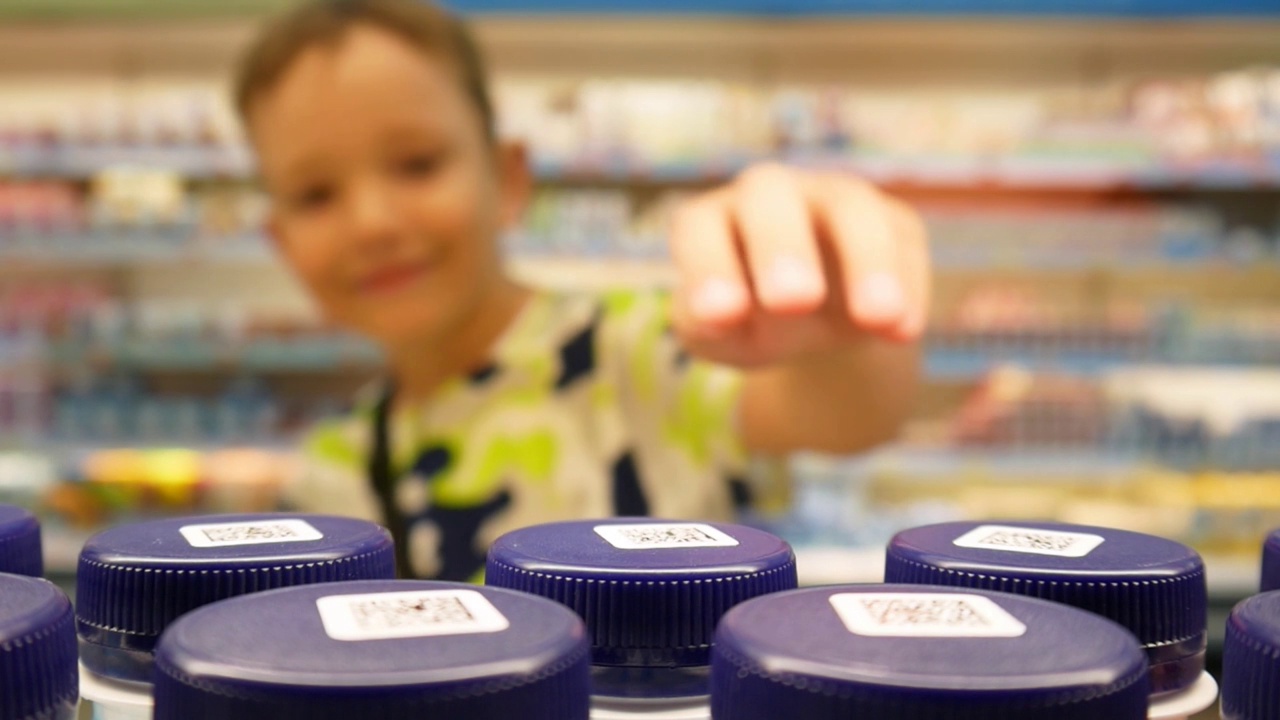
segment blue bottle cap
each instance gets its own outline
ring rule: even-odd
[[[542,596],[569,606],[584,619],[592,645],[593,662],[597,665],[639,667],[690,667],[707,665],[715,626],[723,614],[737,603],[761,595],[797,587],[794,553],[786,542],[766,532],[738,525],[630,518],[545,524],[514,531],[498,539],[489,550],[485,583]]]
[[[1263,546],[1263,553],[1261,579],[1261,592],[1267,592],[1280,589],[1280,528],[1269,534]]]
[[[1154,693],[1176,691],[1192,686],[1203,672],[1207,633],[1207,590],[1203,561],[1193,549],[1171,540],[1117,529],[1054,523],[1003,522],[999,523],[952,522],[906,530],[894,537],[887,550],[885,582],[954,586],[1000,591],[1043,598],[1084,609],[1116,621],[1135,634],[1148,653]]]
[[[322,515],[254,514],[175,518],[123,526],[103,531],[89,540],[80,553],[77,581],[77,621],[84,665],[99,674],[120,679],[149,682],[154,647],[164,629],[178,617],[198,607],[226,598],[282,587],[334,581],[395,578],[394,546],[388,531],[372,522]]]
[[[8,573],[36,577],[43,576],[43,567],[41,533],[39,522],[33,514],[22,508],[9,505],[0,505],[0,573]]]
[[[1221,693],[1222,717],[1226,720],[1273,720],[1280,715],[1280,591],[1271,591],[1245,600],[1236,605],[1227,622],[1224,647]]]
[[[44,720],[69,717],[74,712],[78,696],[78,680],[74,615],[71,602],[57,586],[43,579],[0,574],[0,720]]]
[[[1145,720],[1149,689],[1146,657],[1131,634],[1109,620],[1064,605],[1001,593],[910,585],[862,586],[810,588],[767,596],[743,603],[726,614],[717,633],[711,672],[713,717],[740,720],[873,718],[877,720],[990,720],[994,718],[1035,718],[1039,720]]]
[[[582,621],[566,608],[540,598],[500,589],[427,581],[368,581],[289,588],[232,599],[203,608],[177,620],[163,636],[156,658],[155,720],[348,720],[353,717],[386,720],[586,720],[589,712],[590,651]]]

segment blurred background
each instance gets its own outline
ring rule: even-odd
[[[864,458],[796,458],[782,470],[795,476],[794,493],[754,520],[782,532],[811,560],[801,564],[809,582],[878,579],[879,548],[900,527],[962,517],[1038,517],[1127,527],[1188,541],[1207,555],[1218,612],[1256,588],[1259,539],[1280,523],[1280,7],[1271,0],[462,0],[490,60],[504,134],[528,141],[539,187],[524,230],[510,237],[512,265],[528,281],[563,289],[668,284],[663,234],[673,203],[760,157],[852,170],[901,194],[922,208],[931,230],[938,279],[924,393],[902,443]],[[225,94],[234,60],[262,16],[288,0],[0,0],[0,500],[38,508],[45,520],[50,573],[69,579],[82,540],[104,525],[144,515],[272,509],[293,467],[291,443],[310,422],[343,409],[354,391],[379,373],[378,353],[359,340],[324,326],[259,235],[265,204]]]

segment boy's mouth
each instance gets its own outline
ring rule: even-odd
[[[415,282],[427,273],[432,263],[425,261],[400,263],[383,266],[363,275],[357,279],[357,287],[362,293],[371,294],[384,294],[398,291]]]

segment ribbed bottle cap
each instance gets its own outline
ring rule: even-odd
[[[1261,579],[1261,592],[1267,592],[1280,589],[1280,530],[1275,530],[1269,534],[1264,544]]]
[[[1154,692],[1168,692],[1191,687],[1202,674],[1207,640],[1207,590],[1203,561],[1194,550],[1177,542],[1124,530],[1054,523],[988,523],[954,522],[906,530],[894,537],[887,550],[885,582],[967,587],[1033,596],[1078,607],[1114,620],[1134,633],[1149,654]]]
[[[82,662],[95,673],[122,679],[149,682],[153,649],[161,633],[176,618],[196,608],[222,599],[282,587],[334,581],[394,578],[394,546],[388,531],[374,523],[348,518],[312,515],[254,514],[167,519],[112,528],[91,538],[80,553],[77,580],[77,624],[82,645]]]
[[[1280,591],[1271,591],[1245,600],[1236,605],[1227,622],[1224,647],[1221,701],[1223,720],[1273,720],[1280,716]]]
[[[0,505],[0,573],[8,573],[36,577],[43,576],[43,563],[40,525],[35,516],[24,508],[8,505]]]
[[[42,720],[67,717],[75,710],[78,694],[78,681],[74,616],[71,602],[61,590],[46,580],[21,576],[0,574],[0,720]]]
[[[1146,718],[1149,690],[1146,657],[1130,633],[1104,618],[1056,603],[999,593],[908,585],[809,588],[762,597],[739,605],[725,616],[717,633],[711,673],[713,717],[738,720],[873,718],[877,720],[990,720],[994,718],[1034,718],[1038,720],[1140,720]]]
[[[498,539],[489,550],[485,583],[547,597],[570,607],[584,619],[592,645],[593,663],[608,666],[683,667],[706,665],[716,623],[729,608],[749,598],[798,586],[794,555],[788,543],[766,532],[737,525],[642,519],[618,519],[545,524],[514,531]]]
[[[163,637],[156,657],[155,720],[348,720],[353,717],[386,720],[500,720],[586,720],[589,710],[590,652],[581,620],[566,608],[540,598],[500,589],[424,581],[372,581],[295,587],[237,598],[203,608],[175,622]]]

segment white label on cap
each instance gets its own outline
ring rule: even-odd
[[[342,641],[356,641],[501,632],[509,627],[509,621],[477,590],[448,590],[416,591],[327,596],[317,599],[316,603],[326,633],[332,639]]]
[[[977,595],[956,593],[844,593],[831,596],[829,601],[848,630],[857,635],[883,637],[957,638],[1010,638],[1022,636],[1026,631],[1025,625],[989,598]]]
[[[651,524],[635,524],[601,525],[594,528],[596,533],[616,548],[627,550],[688,548],[719,547],[733,547],[740,544],[737,540],[717,528],[705,524],[675,523]]]
[[[283,519],[281,520],[261,520],[232,523],[190,525],[181,527],[179,531],[191,546],[199,548],[211,548],[231,546],[313,541],[323,539],[323,534],[303,519]]]
[[[955,540],[952,544],[961,547],[1075,558],[1085,557],[1104,542],[1105,538],[1094,534],[1066,532],[1050,530],[991,525],[984,525],[973,529]]]

